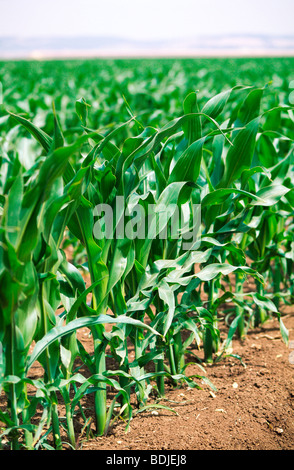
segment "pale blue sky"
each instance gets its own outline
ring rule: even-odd
[[[91,35],[116,36],[137,39],[186,38],[202,35],[240,33],[247,34],[294,35],[294,0],[115,0],[0,0],[0,36],[18,36],[22,37],[39,36],[80,36]]]

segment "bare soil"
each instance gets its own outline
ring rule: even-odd
[[[200,379],[196,381],[202,389],[191,388],[185,385],[174,389],[171,384],[166,383],[166,395],[164,399],[151,398],[149,403],[157,403],[168,407],[172,410],[150,408],[138,414],[135,397],[132,402],[134,413],[127,433],[126,422],[121,419],[116,420],[104,437],[94,437],[94,414],[93,395],[89,394],[83,400],[83,410],[90,423],[88,429],[88,436],[80,411],[76,412],[75,425],[78,450],[130,451],[193,450],[294,450],[294,306],[284,306],[280,309],[283,321],[289,332],[289,347],[282,341],[277,317],[268,321],[261,327],[249,331],[245,340],[233,339],[233,354],[240,356],[242,361],[235,357],[229,356],[212,365],[205,364],[205,375],[218,390],[214,391]],[[204,375],[192,353],[196,353],[201,360],[202,351],[191,350],[191,355],[186,359],[192,363],[186,369],[187,375]],[[88,328],[78,330],[78,336],[87,351],[91,351],[92,343]],[[36,362],[31,369],[31,375],[35,378],[43,375],[43,368]],[[107,366],[113,370],[117,366],[110,360]],[[222,336],[226,337],[226,327],[222,325]],[[108,390],[109,401],[114,396],[113,391]],[[64,408],[60,404],[60,415],[64,416]],[[2,410],[4,405],[3,397],[0,401]],[[64,449],[71,449],[65,442]],[[80,371],[87,374],[86,368]]]
[[[294,450],[294,346],[293,342],[294,314],[294,307],[284,307],[283,321],[289,331],[290,339],[289,347],[282,341],[277,319],[269,320],[263,327],[252,330],[243,342],[237,339],[233,340],[233,353],[239,355],[243,361],[229,356],[216,364],[206,366],[206,376],[217,388],[217,392],[212,392],[211,388],[200,382],[201,390],[190,388],[186,386],[176,389],[167,386],[165,399],[159,402],[173,409],[177,414],[163,409],[150,409],[134,415],[127,433],[125,423],[121,421],[114,425],[107,436],[81,440],[80,447],[84,450],[256,450]],[[203,374],[196,363],[187,368],[187,375]]]

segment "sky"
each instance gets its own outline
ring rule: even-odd
[[[294,35],[294,0],[288,0],[48,0],[0,0],[0,36],[29,37],[112,36],[143,40],[182,38],[191,38],[198,35],[249,34],[262,34],[275,36],[282,35]]]

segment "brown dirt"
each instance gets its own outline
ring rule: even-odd
[[[286,346],[281,339],[277,319],[268,321],[263,327],[250,331],[246,339],[242,342],[237,339],[233,341],[233,353],[241,356],[245,366],[237,359],[229,356],[216,364],[206,366],[206,375],[217,388],[217,392],[212,392],[210,388],[198,381],[203,390],[193,389],[186,386],[174,389],[167,385],[165,399],[158,402],[173,409],[177,414],[163,409],[152,409],[136,414],[136,408],[128,432],[124,431],[126,427],[122,420],[114,424],[107,436],[86,439],[85,435],[79,439],[78,448],[85,450],[131,451],[136,450],[258,450],[294,450],[294,442],[294,312],[287,307],[289,313],[282,318],[290,333],[290,348]],[[86,416],[94,418],[92,395],[83,402]],[[92,344],[87,329],[80,329],[79,337],[87,348]],[[204,375],[196,363],[187,368],[187,374]],[[37,363],[31,368],[34,377],[42,374],[42,370]],[[82,426],[81,416],[77,413],[76,428],[78,437]]]
[[[80,435],[83,422],[78,411],[75,422],[78,440],[78,449],[89,450],[128,451],[153,450],[157,451],[168,450],[294,450],[294,311],[293,307],[283,307],[283,321],[289,332],[290,341],[288,348],[281,338],[277,319],[270,320],[262,327],[250,331],[244,341],[233,339],[233,353],[239,355],[244,363],[233,357],[228,357],[213,365],[206,365],[206,376],[218,390],[214,392],[200,380],[197,382],[203,389],[193,389],[185,386],[175,389],[167,384],[165,400],[157,401],[151,399],[149,403],[159,403],[172,409],[175,413],[162,409],[150,409],[137,414],[134,400],[134,414],[127,433],[125,422],[121,420],[114,423],[106,436],[100,437]],[[89,394],[83,402],[84,411],[87,417],[94,419],[93,397]],[[79,330],[78,335],[87,350],[91,350],[92,341],[86,328]],[[187,367],[187,375],[204,375],[195,362]],[[31,369],[32,375],[37,377],[43,374],[42,368],[36,362]],[[61,405],[60,410],[61,416],[65,413]],[[109,363],[109,367],[113,368],[114,364]],[[201,352],[196,352],[201,358]]]
[[[290,333],[290,345],[293,349],[287,347],[281,339],[277,319],[269,320],[263,327],[250,331],[245,341],[234,340],[233,344],[234,354],[241,355],[245,368],[238,359],[228,357],[216,364],[206,367],[206,375],[217,388],[217,392],[212,393],[210,388],[204,384],[202,390],[192,389],[186,386],[177,389],[167,388],[165,400],[160,402],[173,409],[178,415],[164,409],[149,410],[135,415],[126,434],[124,422],[116,423],[107,436],[94,438],[80,442],[82,450],[255,450],[294,450],[294,349],[293,338],[294,316],[293,308],[285,307],[283,311],[288,312],[283,318],[284,322]],[[195,363],[187,369],[187,374],[203,374]]]
[[[289,332],[289,347],[282,341],[277,318],[270,320],[260,328],[250,330],[245,340],[233,339],[233,354],[241,356],[243,363],[235,357],[227,357],[214,365],[205,365],[206,376],[218,390],[213,392],[200,378],[197,382],[203,389],[190,388],[186,385],[176,388],[166,384],[166,397],[160,400],[150,399],[149,403],[159,403],[172,409],[174,412],[165,409],[151,408],[143,412],[137,413],[135,398],[133,401],[133,416],[127,433],[125,420],[118,419],[109,430],[106,436],[96,438],[93,434],[86,437],[86,430],[81,431],[84,423],[78,410],[75,419],[75,424],[77,435],[77,448],[84,450],[131,451],[151,450],[155,451],[168,450],[294,450],[294,310],[293,305],[281,307],[283,321]],[[94,412],[93,397],[91,393],[83,399],[84,414],[91,419],[93,428]],[[91,352],[92,344],[88,328],[78,330],[78,336],[86,349]],[[191,364],[186,368],[187,375],[203,375],[193,355],[187,357]],[[31,369],[32,377],[43,376],[43,369],[36,362]],[[226,338],[226,327],[221,327],[222,335]],[[203,359],[201,351],[191,350],[193,352]],[[110,361],[107,366],[112,369],[117,367]],[[64,416],[64,410],[61,404],[59,413]],[[108,398],[112,398],[111,389]],[[3,410],[3,398],[0,402]],[[82,373],[88,373],[82,368]]]

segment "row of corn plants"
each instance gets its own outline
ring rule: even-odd
[[[280,310],[281,305],[293,302],[294,260],[293,229],[294,197],[293,108],[278,103],[274,108],[264,109],[263,97],[268,87],[235,86],[214,96],[200,106],[197,92],[190,92],[183,101],[183,113],[160,127],[145,126],[144,115],[135,115],[125,99],[124,104],[130,119],[97,130],[90,125],[91,106],[82,98],[75,102],[75,112],[80,124],[64,128],[53,106],[51,116],[53,125],[51,135],[21,114],[16,114],[3,105],[1,111],[0,248],[0,385],[3,398],[0,419],[3,424],[2,436],[12,449],[62,449],[66,444],[76,449],[78,440],[75,422],[77,411],[83,415],[85,429],[89,422],[82,408],[83,401],[90,392],[94,398],[93,416],[96,435],[104,435],[117,417],[124,419],[128,430],[134,410],[130,402],[134,393],[137,403],[136,412],[150,406],[165,406],[162,401],[151,405],[150,396],[164,397],[167,381],[175,386],[187,385],[198,389],[202,382],[213,388],[201,363],[218,361],[230,354],[233,337],[245,338],[248,330],[275,316],[279,322],[283,339],[287,344],[288,336]],[[32,165],[24,165],[18,138],[23,132],[36,142]],[[86,327],[90,330],[93,354],[86,351],[78,335],[79,329]],[[200,374],[190,376],[185,372],[194,349]],[[36,361],[43,367],[43,377],[33,378],[32,367]],[[70,261],[64,248],[69,241],[74,246],[76,255]],[[219,325],[225,321],[228,326],[227,339],[222,341]],[[106,366],[109,355],[118,366],[111,370]],[[255,288],[248,291],[248,279],[254,280]],[[60,416],[60,404],[65,407],[65,416]],[[176,225],[176,214],[180,214],[180,225]],[[90,279],[88,287],[85,281],[85,272]],[[129,356],[130,348],[134,349],[135,357]]]

